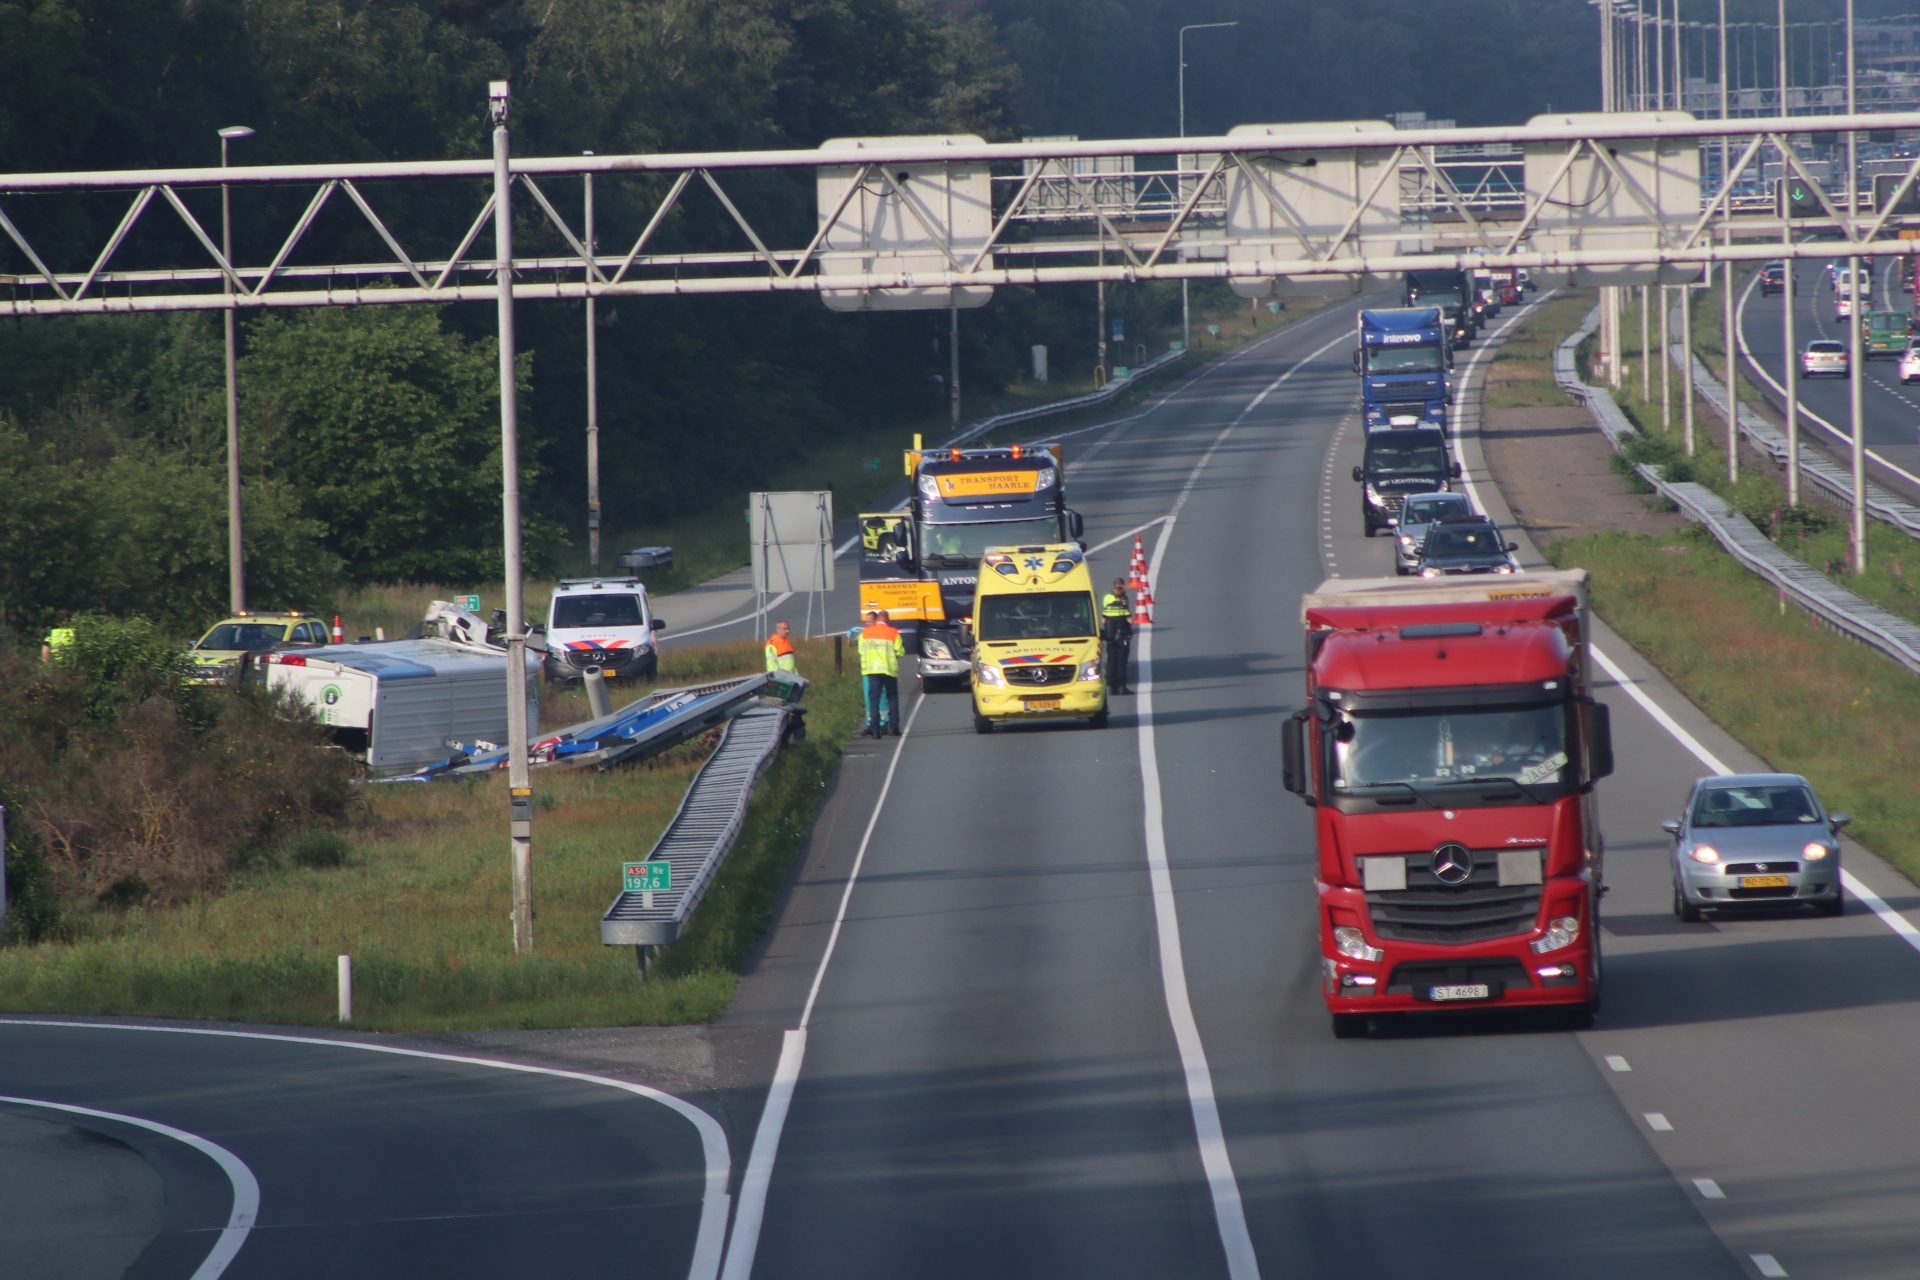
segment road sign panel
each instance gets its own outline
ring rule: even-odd
[[[666,861],[623,862],[622,867],[624,890],[628,892],[647,892],[666,891],[672,888],[671,864]]]
[[[458,595],[453,598],[453,603],[455,607],[470,613],[478,613],[481,606],[481,599],[479,595]]]

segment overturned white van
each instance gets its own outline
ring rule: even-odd
[[[286,689],[313,708],[317,718],[331,729],[337,745],[362,758],[375,773],[407,773],[448,757],[454,743],[502,744],[507,736],[506,651],[430,638],[342,645],[270,655],[264,670],[268,688]],[[528,652],[524,679],[530,726],[538,726],[538,676],[541,654]]]

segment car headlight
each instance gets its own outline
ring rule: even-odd
[[[1511,574],[1515,571],[1513,565],[1501,565],[1496,567],[1495,572],[1499,574]]]
[[[1563,916],[1552,919],[1542,937],[1529,943],[1535,953],[1545,953],[1572,945],[1579,938],[1580,922],[1576,916]]]
[[[976,676],[981,683],[998,686],[1003,686],[1005,682],[999,667],[993,664],[983,663],[976,669]]]
[[[1714,847],[1707,845],[1698,845],[1691,849],[1688,856],[1693,860],[1706,864],[1717,864],[1720,859],[1719,852]]]
[[[1809,842],[1803,849],[1803,857],[1809,861],[1818,861],[1827,858],[1831,851],[1826,846],[1816,842]]]
[[[1431,566],[1425,566],[1420,569],[1420,576],[1423,578],[1434,578],[1441,576],[1441,572],[1438,568]]]
[[[1345,957],[1365,961],[1380,961],[1384,956],[1384,951],[1368,944],[1361,929],[1353,926],[1335,926],[1333,932],[1336,952]]]
[[[1399,538],[1400,545],[1405,548],[1411,549],[1414,545],[1414,538],[1410,535],[1401,534]]]
[[[921,646],[924,655],[931,658],[945,660],[950,660],[952,656],[951,648],[944,639],[928,637],[923,639]]]
[[[1084,682],[1101,680],[1100,666],[1098,660],[1083,663],[1080,669],[1078,680]]]

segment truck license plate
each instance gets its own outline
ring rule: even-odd
[[[1434,986],[1429,989],[1429,998],[1434,1001],[1484,1000],[1491,998],[1491,989],[1489,984],[1459,984]]]
[[[1063,700],[1057,696],[1051,698],[1036,698],[1026,700],[1025,705],[1028,710],[1044,710],[1049,711],[1061,709]]]
[[[1785,887],[1790,883],[1789,877],[1785,875],[1752,875],[1740,877],[1740,886],[1747,889]]]

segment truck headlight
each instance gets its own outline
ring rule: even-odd
[[[937,479],[931,475],[922,475],[919,479],[919,489],[923,497],[931,501],[936,501],[940,498]]]
[[[1101,679],[1100,666],[1097,660],[1082,663],[1079,674],[1078,680],[1084,682],[1097,681]]]
[[[921,647],[924,655],[931,658],[945,660],[951,660],[952,656],[951,648],[945,640],[931,637],[922,638]]]
[[[976,669],[976,676],[982,684],[1004,686],[1004,680],[998,665],[983,663]]]
[[[1551,920],[1543,936],[1529,944],[1533,952],[1542,954],[1572,945],[1579,938],[1580,922],[1576,916],[1562,916]]]
[[[1384,957],[1384,951],[1368,944],[1361,929],[1353,926],[1335,926],[1333,930],[1335,949],[1343,957],[1375,963]]]
[[[1365,498],[1368,503],[1375,506],[1384,506],[1385,502],[1380,493],[1372,483],[1368,483],[1363,486]]]

